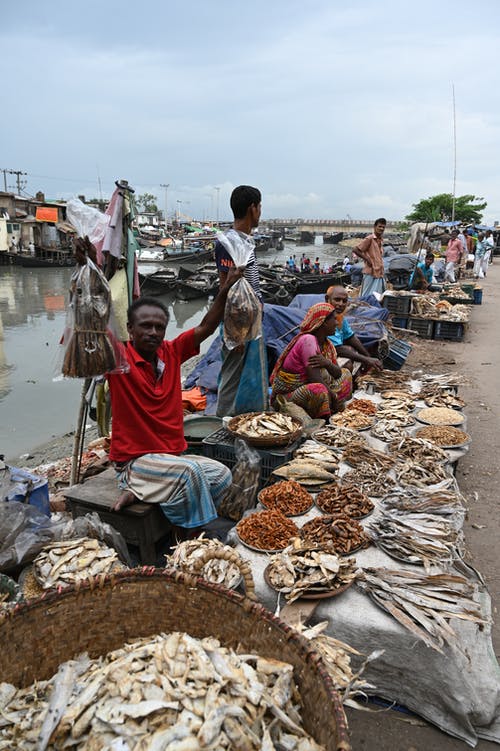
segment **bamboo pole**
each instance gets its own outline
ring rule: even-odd
[[[81,395],[80,405],[74,437],[70,479],[70,486],[79,483],[79,473],[81,457],[81,453],[83,448],[83,441],[87,411],[87,406],[86,395],[91,383],[92,379],[86,378],[83,383]]]

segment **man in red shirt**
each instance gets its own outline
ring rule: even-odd
[[[454,283],[456,282],[456,278],[455,274],[460,264],[463,253],[463,247],[459,237],[459,232],[455,229],[451,233],[451,237],[448,243],[445,255],[446,263],[444,281]]]
[[[163,341],[169,316],[165,306],[155,298],[139,298],[129,307],[127,324],[130,340],[124,347],[129,370],[125,373],[108,374],[113,418],[110,458],[115,464],[123,493],[112,508],[117,511],[137,500],[152,503],[160,503],[163,511],[172,524],[185,528],[199,527],[215,519],[217,515],[217,507],[231,483],[231,471],[220,463],[205,457],[180,455],[187,447],[183,432],[183,417],[180,372],[181,364],[199,352],[200,343],[214,332],[222,318],[228,290],[241,275],[241,270],[231,269],[213,304],[198,326],[182,333],[172,341]]]

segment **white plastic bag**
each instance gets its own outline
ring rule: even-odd
[[[253,288],[245,278],[240,278],[230,289],[227,296],[224,315],[224,331],[223,336],[225,345],[230,350],[248,341],[258,338],[261,332],[262,316],[262,309],[261,304]],[[252,239],[248,237],[243,237],[232,228],[226,234],[218,233],[217,238],[230,255],[237,268],[246,267],[252,256],[255,245]]]
[[[71,198],[67,203],[67,219],[76,230],[79,237],[83,237],[88,236],[91,243],[95,245],[102,241],[110,220],[110,216],[101,212],[100,211],[85,204],[78,198]]]

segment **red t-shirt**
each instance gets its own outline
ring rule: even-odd
[[[190,329],[171,341],[163,341],[157,351],[157,356],[165,365],[160,378],[156,374],[152,364],[144,360],[129,342],[125,345],[126,355],[130,368],[127,374],[108,374],[111,397],[112,413],[112,431],[110,459],[117,462],[124,462],[148,453],[167,453],[178,455],[187,448],[183,430],[183,416],[180,371],[181,364],[200,352],[194,341],[194,329]]]

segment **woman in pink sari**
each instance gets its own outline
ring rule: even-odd
[[[278,359],[271,376],[272,391],[271,404],[275,409],[278,405],[278,397],[285,398],[303,408],[313,418],[329,418],[332,412],[343,410],[344,402],[352,395],[352,376],[349,370],[338,366],[335,347],[327,338],[335,332],[337,321],[334,307],[327,303],[318,303],[309,309],[300,327],[300,332],[287,346]]]

